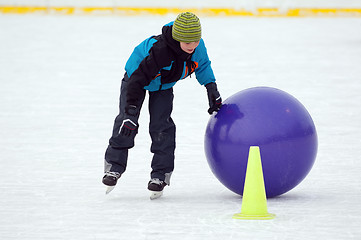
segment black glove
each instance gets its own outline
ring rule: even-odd
[[[128,137],[134,132],[136,132],[138,128],[138,119],[139,111],[137,107],[133,105],[130,105],[125,107],[125,117],[123,121],[119,131],[121,135]]]
[[[215,82],[210,82],[212,83],[209,83],[205,86],[207,90],[208,99],[210,108],[208,109],[208,113],[211,114],[216,111],[217,112],[218,112],[222,105],[222,100],[220,94],[217,89],[217,86]]]

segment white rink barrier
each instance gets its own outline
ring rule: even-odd
[[[124,15],[128,16],[137,15],[159,15],[176,14],[186,11],[191,11],[202,16],[233,16],[256,17],[361,17],[361,0],[262,0],[174,0],[170,1],[162,0],[134,0],[130,1],[120,0],[22,0],[0,0],[0,14],[46,14],[69,15]]]

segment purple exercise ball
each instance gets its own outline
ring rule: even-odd
[[[222,107],[218,113],[211,116],[206,129],[205,138],[205,151],[208,163],[213,173],[222,184],[235,193],[242,195],[244,184],[249,150],[249,146],[259,146],[260,150],[266,194],[267,197],[274,197],[285,193],[297,186],[309,173],[316,159],[318,143],[316,130],[312,118],[304,106],[295,98],[289,94],[279,89],[267,87],[255,87],[238,92],[225,100]]]

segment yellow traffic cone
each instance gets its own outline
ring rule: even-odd
[[[263,174],[261,161],[260,150],[258,146],[250,146],[246,174],[244,186],[243,196],[241,209],[241,213],[234,214],[233,217],[235,219],[252,219],[259,220],[274,219],[275,215],[267,212],[267,202],[265,190]]]

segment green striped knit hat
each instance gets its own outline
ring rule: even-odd
[[[194,14],[189,12],[185,12],[180,14],[179,14],[174,22],[172,30],[172,36],[174,40],[187,43],[200,41],[201,37],[201,26],[199,18]]]

